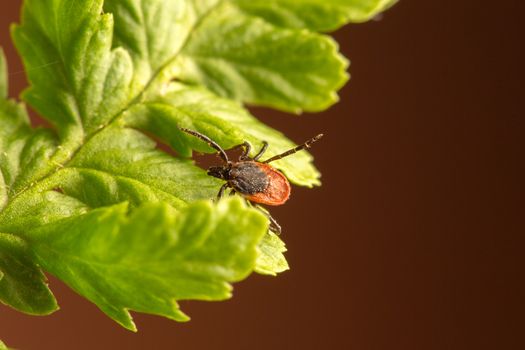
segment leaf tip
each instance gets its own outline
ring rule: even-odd
[[[38,315],[45,316],[50,315],[60,310],[60,306],[59,306],[57,301],[53,294],[52,294],[50,290],[50,297],[51,297],[46,307],[41,310],[38,310],[38,312],[35,312],[34,315]]]
[[[0,98],[4,98],[4,99],[8,97],[8,78],[7,67],[7,63],[4,51],[2,47],[0,45]]]
[[[178,304],[174,299],[172,303],[171,309],[163,315],[170,319],[179,322],[187,322],[191,320],[191,319],[188,315],[181,311],[181,310]]]
[[[128,330],[135,333],[139,331],[138,330],[135,323],[134,322],[132,317],[127,308],[122,308],[120,313],[121,314],[117,316],[113,315],[110,315],[115,321]]]

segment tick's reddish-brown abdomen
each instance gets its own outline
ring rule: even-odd
[[[249,195],[245,194],[245,198],[252,202],[275,206],[282,205],[288,200],[291,191],[291,187],[286,177],[280,172],[267,164],[261,163],[256,163],[259,169],[263,171],[267,176],[269,181],[267,187],[264,191]]]

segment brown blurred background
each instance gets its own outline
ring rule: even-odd
[[[126,331],[52,277],[50,282],[62,309],[50,317],[28,317],[0,305],[0,339],[22,350],[45,349],[346,349],[364,350],[525,349],[523,266],[520,261],[524,245],[517,240],[524,232],[525,206],[523,141],[525,126],[523,119],[524,3],[520,1],[483,1],[467,0],[417,1],[403,0],[378,21],[349,26],[335,34],[345,55],[352,59],[352,80],[341,92],[341,102],[323,114],[296,117],[258,109],[255,114],[299,142],[321,131],[327,135],[312,151],[323,174],[323,187],[312,190],[296,188],[288,205],[272,210],[284,228],[283,239],[287,242],[292,269],[277,278],[254,276],[236,285],[234,299],[220,303],[187,302],[182,305],[193,319],[183,325],[157,317],[135,314],[139,334]],[[8,35],[8,24],[17,20],[21,1],[3,1],[0,12],[0,44],[6,49],[10,62],[11,96],[16,96],[27,83]]]

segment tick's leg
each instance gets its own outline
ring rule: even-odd
[[[225,163],[229,163],[229,160],[227,155],[223,149],[214,141],[205,135],[202,134],[196,131],[184,128],[179,128],[180,130],[196,137],[202,140],[207,143],[210,147],[214,148],[219,154],[222,159]]]
[[[268,218],[269,218],[270,222],[269,230],[279,235],[281,234],[281,227],[273,217],[269,214],[267,214]]]
[[[239,160],[244,160],[249,159],[249,154],[251,150],[251,144],[246,141],[242,144],[244,145],[244,150],[240,157],[239,156]]]
[[[307,149],[311,147],[311,145],[319,140],[323,135],[324,134],[320,134],[298,146],[283,153],[279,154],[264,161],[261,163],[269,163],[278,160],[295,153],[303,149]]]
[[[217,198],[218,199],[222,198],[223,195],[225,190],[229,187],[229,184],[228,183],[224,183],[226,184],[222,185],[218,193]]]
[[[277,222],[269,213],[269,212],[260,206],[258,205],[254,205],[250,202],[248,202],[249,204],[253,206],[261,212],[268,217],[269,221],[270,221],[269,230],[277,234],[277,235],[281,234],[281,227]]]
[[[263,145],[259,152],[257,153],[253,159],[254,161],[258,161],[258,160],[265,152],[268,147],[268,142],[264,141],[263,140]]]
[[[229,194],[229,196],[232,196],[236,194],[236,191],[233,189],[232,189]]]
[[[248,156],[251,150],[251,144],[246,141],[244,143],[237,145],[231,148],[230,150],[236,150],[242,147],[243,151],[239,158],[239,161],[241,161],[245,160],[249,158]]]

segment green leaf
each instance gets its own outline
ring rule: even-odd
[[[263,239],[259,245],[260,252],[256,262],[255,271],[261,274],[273,275],[274,276],[289,269],[289,266],[283,254],[287,250],[283,241],[278,236],[271,232],[269,232]]]
[[[24,106],[14,102],[0,99],[0,122],[2,126],[0,129],[0,171],[0,209],[7,204],[8,198],[14,196],[39,178],[51,171],[55,166],[50,159],[56,148],[56,139],[50,131],[42,128],[36,129],[32,129],[30,125],[28,116]]]
[[[260,18],[247,15],[228,2],[222,3],[206,14],[192,33],[180,56],[181,68],[180,79],[191,84],[203,84],[219,95],[252,104],[268,106],[296,113],[307,111],[311,112],[324,110],[338,100],[336,92],[349,79],[345,71],[348,62],[338,53],[337,44],[331,38],[305,30],[287,29],[272,25]]]
[[[181,209],[189,202],[201,199],[214,197],[222,183],[218,180],[210,177],[201,169],[195,166],[191,161],[174,158],[156,149],[156,143],[136,130],[115,125],[107,128],[95,136],[79,151],[74,159],[60,172],[67,180],[61,181],[60,188],[66,193],[82,201],[91,207],[96,207],[115,204],[124,201],[129,201],[134,207],[144,202],[163,201],[177,208]]]
[[[17,237],[7,234],[0,233],[0,301],[20,311],[30,314],[40,315],[52,313],[58,309],[57,303],[51,292],[48,288],[45,277],[39,268],[31,261],[29,252],[24,242]]]
[[[6,205],[10,196],[16,193],[22,188],[26,186],[38,176],[40,167],[44,167],[42,160],[49,154],[53,147],[51,138],[48,132],[41,130],[34,131],[30,129],[26,112],[24,107],[13,102],[5,100],[7,96],[7,66],[2,50],[0,49],[0,123],[0,185],[0,209]],[[10,306],[20,311],[30,314],[48,314],[58,309],[56,301],[47,286],[45,277],[41,271],[30,258],[30,252],[27,246],[18,237],[0,232],[0,302]]]
[[[227,149],[248,140],[256,152],[264,140],[271,143],[265,158],[280,153],[296,145],[281,133],[264,125],[243,108],[242,103],[252,103],[294,112],[323,110],[337,101],[337,90],[347,81],[346,61],[338,52],[337,44],[329,37],[315,32],[333,29],[349,21],[362,21],[382,10],[393,1],[338,0],[293,2],[288,1],[196,0],[165,1],[157,0],[24,0],[21,25],[12,26],[12,34],[23,61],[30,85],[23,93],[23,99],[53,125],[51,129],[32,128],[24,105],[8,100],[7,68],[2,51],[0,55],[0,301],[23,312],[42,315],[57,310],[56,300],[48,289],[42,269],[57,276],[128,329],[135,329],[128,310],[165,316],[182,322],[188,318],[178,307],[177,300],[222,300],[231,296],[231,284],[255,272],[273,275],[288,269],[283,241],[268,231],[268,218],[236,197],[211,203],[223,181],[210,177],[190,160],[191,151],[212,152],[203,142],[178,130],[183,126],[205,133]],[[271,164],[282,170],[293,183],[306,186],[319,185],[319,175],[308,152],[301,152]],[[177,152],[176,157],[159,149],[157,140],[164,142]]]
[[[230,100],[216,96],[205,89],[192,87],[177,83],[172,83],[164,89],[162,95],[156,96],[129,110],[125,119],[130,126],[144,129],[158,135],[182,155],[191,156],[191,148],[201,152],[215,152],[203,142],[180,131],[179,126],[199,131],[210,137],[217,142],[224,148],[228,149],[245,141],[250,142],[253,146],[252,155],[256,154],[264,141],[268,141],[270,145],[262,160],[292,148],[297,144],[289,140],[281,133],[261,123],[238,104]],[[313,158],[306,152],[300,152],[271,164],[283,171],[291,182],[308,187],[319,185],[319,173],[311,163]]]
[[[5,344],[0,340],[0,350],[9,350]]]
[[[28,73],[32,84],[23,97],[58,128],[58,139],[49,131],[31,129],[23,106],[7,101],[1,102],[0,116],[5,127],[1,132],[2,170],[2,198],[3,209],[0,213],[0,231],[28,246],[27,264],[33,255],[37,260],[29,268],[38,265],[62,279],[80,293],[97,304],[103,311],[128,328],[134,328],[126,309],[163,315],[178,320],[186,319],[176,306],[175,299],[221,300],[229,296],[229,283],[241,279],[254,269],[258,252],[256,247],[269,222],[263,215],[234,202],[221,202],[213,212],[205,203],[186,205],[202,198],[214,197],[221,183],[188,161],[174,158],[156,149],[156,143],[145,135],[123,124],[127,103],[129,108],[140,106],[140,95],[146,87],[140,84],[140,78],[126,61],[127,53],[118,48],[111,51],[111,15],[100,15],[101,1],[94,1],[85,6],[56,1],[49,7],[30,0],[25,2],[23,24],[14,28],[13,35],[27,67],[43,67]],[[132,232],[138,245],[122,251],[129,255],[135,248],[136,266],[119,266],[112,275],[88,266],[95,252],[75,241],[85,239],[92,242],[107,234],[104,223],[107,215],[110,232],[122,232],[118,241],[110,248],[98,247],[102,254],[97,259],[109,258],[108,251],[116,251],[115,245],[131,239],[126,234],[143,222],[148,224]],[[171,260],[148,265],[150,275],[155,277],[158,286],[140,293],[134,291],[144,285],[154,285],[153,281],[130,277],[130,271],[151,258],[153,250],[164,248],[162,239],[148,235],[153,227],[158,227],[159,235],[174,235],[167,228],[179,225],[180,231],[174,232],[181,237],[199,236],[206,245],[186,257],[178,247],[173,247]],[[206,219],[201,226],[183,225],[186,216]],[[143,209],[141,203],[159,202],[157,209]],[[127,220],[124,201],[129,203],[134,211]],[[71,23],[66,20],[76,8],[80,13]],[[68,257],[84,258],[77,266],[74,261],[64,264]],[[42,40],[33,47],[28,40],[35,36]],[[44,67],[42,63],[51,59],[57,62]],[[154,61],[147,61],[152,70],[157,68]],[[221,251],[214,259],[211,252]],[[152,251],[140,250],[148,245]],[[155,221],[146,221],[153,214]],[[128,264],[130,257],[122,257]],[[192,262],[200,256],[202,261]],[[93,53],[101,58],[94,60]],[[109,295],[101,297],[106,290]],[[199,255],[206,253],[206,259]]]
[[[233,3],[244,12],[255,16],[259,16],[271,23],[279,26],[291,28],[307,28],[311,30],[325,32],[333,31],[350,22],[363,22],[371,19],[397,2],[397,0],[305,0],[301,1],[293,0],[232,0]]]
[[[42,129],[32,130],[29,124],[28,117],[24,107],[13,102],[5,100],[5,93],[0,99],[0,158],[0,209],[4,209],[0,213],[1,217],[10,211],[5,209],[11,197],[15,197],[49,169],[47,161],[54,148],[53,136],[47,131]],[[45,277],[40,269],[31,259],[31,252],[29,248],[18,236],[7,233],[2,229],[0,233],[0,302],[26,313],[42,315],[50,313],[58,309],[56,301],[47,286]],[[16,208],[12,216],[7,221],[11,225],[15,225],[22,220],[27,220],[34,224],[36,220],[46,220],[57,214],[57,207],[49,204],[48,198],[51,193],[44,193],[39,196],[35,196],[28,201],[30,210],[24,213]],[[7,86],[6,73],[7,69],[3,55],[0,55],[0,65],[4,66],[0,71],[0,85]],[[42,209],[48,213],[47,217],[38,216]],[[64,210],[64,203],[60,206]]]
[[[95,210],[83,215],[66,219],[30,230],[24,235],[32,246],[40,265],[67,283],[80,294],[94,302],[107,314],[128,329],[135,329],[127,309],[160,315],[180,321],[189,319],[179,309],[176,300],[196,299],[201,300],[222,300],[231,296],[231,286],[227,283],[238,281],[246,277],[252,270],[257,256],[257,245],[267,230],[267,219],[258,211],[247,208],[239,198],[232,198],[213,205],[208,201],[195,202],[179,213],[163,203],[151,204],[136,209],[127,217],[127,206],[123,204]]]
[[[115,34],[114,47],[123,47],[130,53],[134,64],[134,81],[138,86],[145,87],[152,77],[174,58],[184,44],[195,21],[195,15],[190,1],[138,0],[105,0],[104,5],[104,10],[115,15]]]
[[[348,79],[346,72],[347,61],[338,53],[337,44],[329,37],[291,25],[286,28],[280,23],[275,23],[260,4],[252,6],[242,1],[219,1],[215,0],[197,1],[188,0],[172,2],[168,5],[161,1],[127,0],[107,0],[104,8],[115,14],[116,44],[129,50],[137,69],[135,81],[142,86],[151,81],[155,71],[163,74],[167,80],[174,78],[192,84],[203,84],[219,95],[249,103],[273,107],[296,113],[303,111],[317,111],[325,109],[338,100],[336,92]],[[318,1],[301,3],[286,1],[280,2],[270,1],[266,7],[273,3],[273,9],[280,9],[290,15],[325,21],[324,13],[318,11]],[[357,4],[339,4],[327,5],[335,12],[361,12],[365,9],[373,10],[378,4],[363,3]],[[310,26],[313,31],[320,29]]]
[[[129,86],[132,74],[132,63],[129,54],[123,49],[111,49],[112,41],[113,19],[111,14],[102,14],[102,0],[71,1],[67,0],[52,0],[43,2],[39,0],[26,0],[24,4],[21,25],[14,26],[12,31],[16,46],[21,53],[31,85],[24,93],[24,99],[57,128],[64,143],[59,162],[66,161],[83,140],[108,123],[128,104],[132,97]]]

